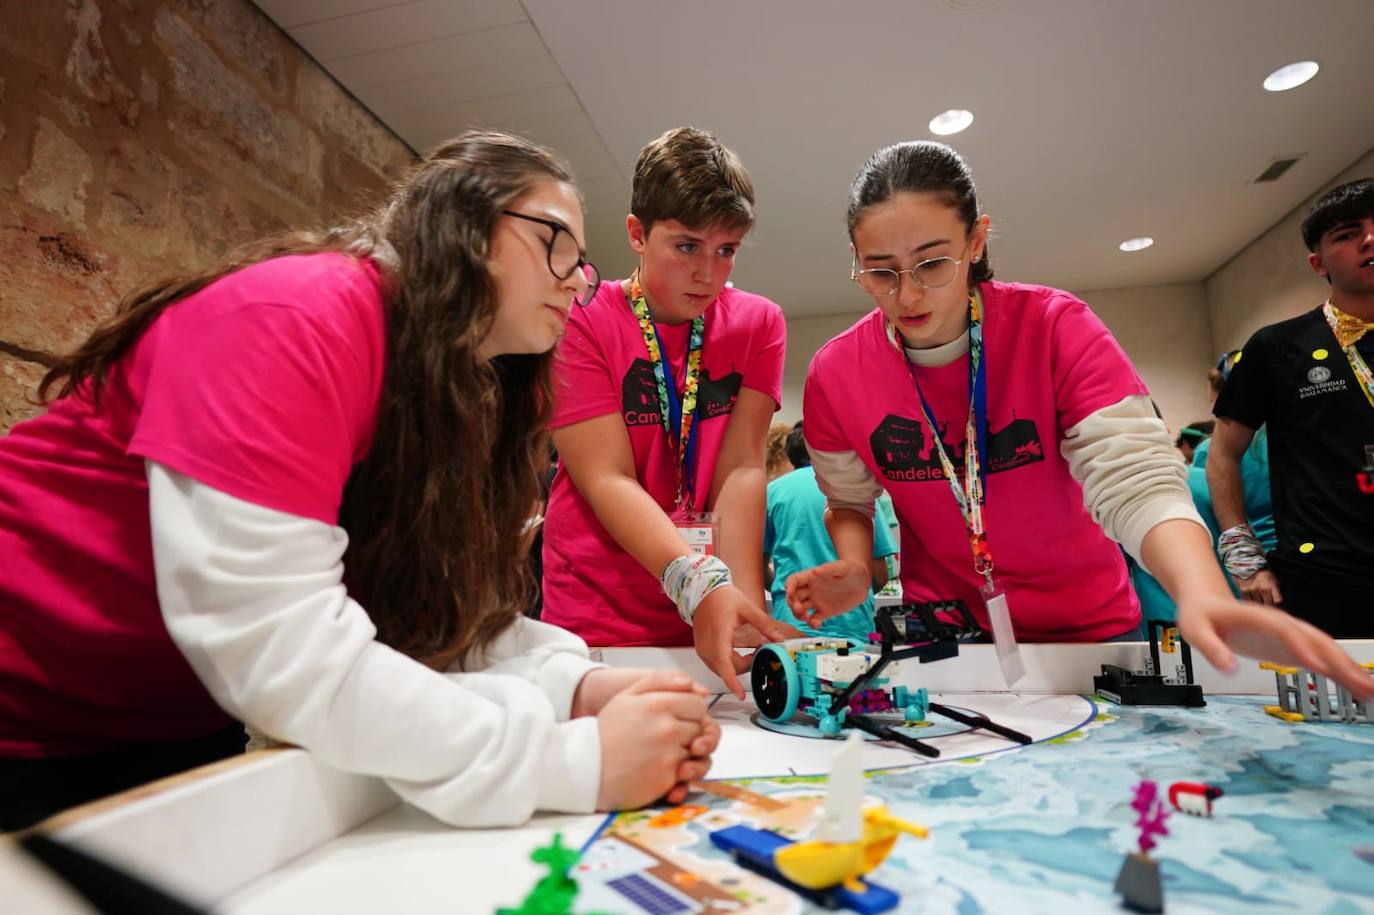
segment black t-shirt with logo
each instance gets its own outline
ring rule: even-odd
[[[1287,578],[1355,592],[1374,593],[1374,479],[1366,449],[1374,447],[1374,411],[1319,307],[1298,317],[1259,329],[1244,347],[1216,404],[1214,413],[1254,429],[1268,423],[1270,470],[1278,545],[1268,558],[1282,582]],[[1374,332],[1355,344],[1367,363],[1374,363]]]

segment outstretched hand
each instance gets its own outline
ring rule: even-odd
[[[849,611],[863,602],[867,596],[871,582],[870,571],[855,563],[844,560],[836,560],[790,575],[786,583],[786,594],[789,607],[795,616],[813,627],[818,627],[824,620]]]
[[[776,633],[780,632],[783,639],[804,638],[806,633],[786,622],[774,619],[775,629],[775,636],[766,636],[760,632],[751,624],[744,624],[735,631],[733,638],[733,645],[737,648],[757,648],[769,642],[778,641]]]
[[[1256,603],[1237,601],[1229,597],[1205,597],[1179,602],[1177,622],[1180,632],[1193,648],[1199,650],[1218,670],[1229,671],[1236,669],[1236,653],[1261,660],[1300,667],[1343,685],[1358,702],[1374,698],[1374,676],[1359,665],[1328,635],[1310,624],[1272,607]]]
[[[726,585],[710,593],[699,605],[693,618],[693,632],[694,644],[698,654],[706,665],[719,676],[731,693],[740,699],[744,699],[744,691],[738,680],[738,674],[747,671],[751,663],[751,656],[738,654],[734,649],[735,632],[743,626],[750,625],[768,641],[781,641],[787,637],[787,632],[759,606],[733,585]]]

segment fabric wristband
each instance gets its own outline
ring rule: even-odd
[[[730,571],[727,565],[718,557],[694,553],[678,557],[669,562],[659,579],[665,594],[674,602],[683,621],[690,626],[699,605],[712,591],[732,583]]]
[[[1239,579],[1248,579],[1258,572],[1268,567],[1264,549],[1248,524],[1240,524],[1222,532],[1219,538],[1218,547],[1225,568],[1233,576]]]

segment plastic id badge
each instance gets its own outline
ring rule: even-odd
[[[716,514],[712,512],[688,512],[684,511],[673,515],[672,520],[680,535],[694,553],[712,556],[717,555],[719,538],[719,522]]]
[[[1007,689],[1011,689],[1026,673],[1012,625],[1006,596],[999,583],[994,580],[980,589],[987,608],[992,628],[995,648]]]

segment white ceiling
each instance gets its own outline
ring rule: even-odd
[[[590,254],[608,277],[628,271],[623,225],[633,163],[642,144],[670,127],[688,123],[713,130],[741,155],[756,180],[760,221],[735,273],[738,285],[773,296],[791,317],[855,311],[864,303],[848,280],[844,208],[849,181],[870,151],[899,139],[928,138],[927,120],[952,106],[974,111],[974,126],[948,140],[970,160],[994,228],[993,257],[998,276],[1083,290],[1201,280],[1374,145],[1374,3],[1364,0],[698,0],[256,0],[260,7],[397,133],[418,150],[477,124],[516,130],[558,150],[572,161],[588,200]],[[1266,93],[1259,84],[1273,68],[1299,59],[1317,59],[1323,67],[1316,79],[1290,93]],[[1298,154],[1302,160],[1275,184],[1250,183],[1274,157]],[[1134,255],[1118,252],[1117,242],[1136,235],[1153,235],[1156,246]]]

